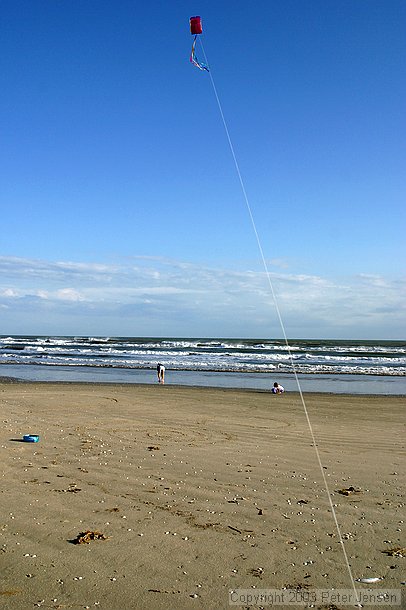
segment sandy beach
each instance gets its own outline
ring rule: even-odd
[[[0,604],[7,609],[46,608],[154,609],[228,608],[230,588],[348,589],[352,586],[299,393],[277,396],[260,391],[157,386],[100,384],[0,383],[1,411],[2,415],[0,521],[2,534],[0,560]],[[354,578],[383,577],[384,581],[362,587],[400,589],[405,579],[403,549],[406,545],[404,533],[404,397],[307,394],[305,399],[329,489]],[[39,434],[39,443],[21,443],[23,434]],[[79,536],[88,531],[89,543],[75,544]]]

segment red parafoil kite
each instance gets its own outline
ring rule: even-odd
[[[199,16],[195,16],[190,18],[190,26],[191,34],[193,35],[197,35],[202,33],[202,28],[201,17]]]
[[[190,29],[191,33],[194,37],[192,48],[190,56],[190,62],[197,67],[202,70],[210,71],[207,65],[199,61],[197,57],[195,51],[196,41],[198,35],[202,34],[202,25],[200,16],[195,16],[190,18]]]

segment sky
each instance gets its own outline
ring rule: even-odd
[[[143,2],[102,0],[3,0],[0,51],[0,334],[282,338],[283,332],[277,313],[278,307],[287,338],[406,339],[405,212],[406,3],[402,0],[264,0]],[[196,49],[199,58],[207,57],[210,75],[189,63],[191,43],[189,16],[201,14],[204,30]],[[245,199],[215,94],[222,110],[247,198]]]

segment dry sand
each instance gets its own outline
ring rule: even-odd
[[[8,609],[44,608],[157,609],[227,609],[229,588],[351,588],[351,583],[299,394],[272,395],[266,392],[161,386],[31,383],[1,383],[0,394],[2,418],[0,520],[2,535],[0,605]],[[404,557],[387,555],[384,551],[406,546],[403,532],[404,442],[404,398],[307,394],[305,398],[326,477],[354,577],[383,576],[386,588],[399,589],[404,578]],[[109,539],[74,545],[73,539],[86,530],[101,532]],[[41,435],[39,444],[20,442],[26,432]],[[336,491],[352,487],[360,492],[345,496]]]

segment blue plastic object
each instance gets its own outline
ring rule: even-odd
[[[23,441],[26,442],[32,442],[34,443],[39,442],[39,435],[29,434],[27,434],[23,436]]]

